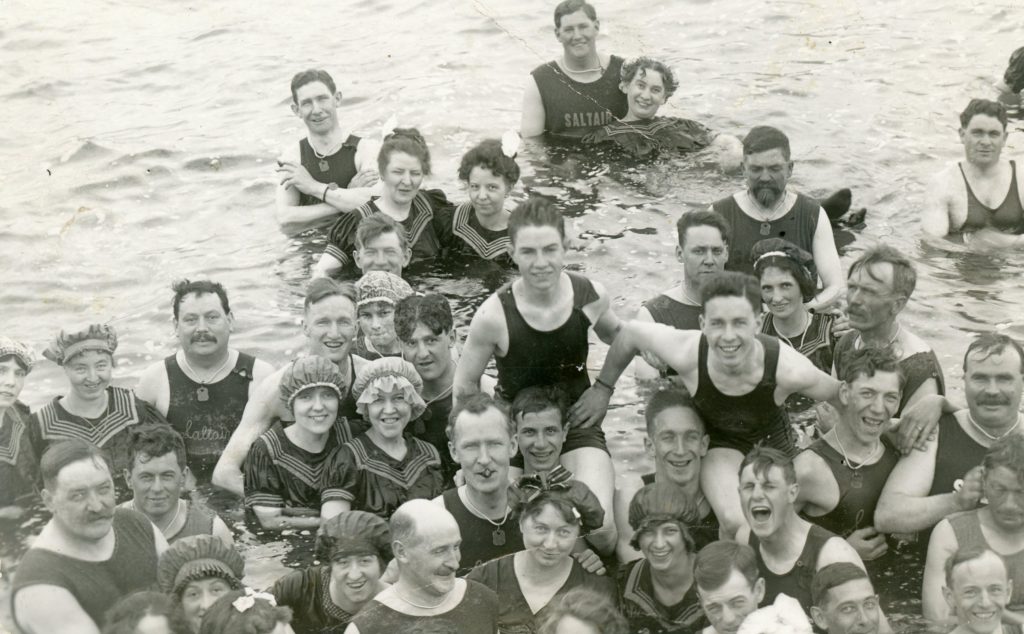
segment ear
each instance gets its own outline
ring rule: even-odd
[[[961,143],[966,144],[966,132],[962,127],[958,129],[958,135],[961,142]]]
[[[394,540],[391,545],[392,547],[393,558],[398,561],[403,562],[407,561],[407,555],[405,547],[400,541]]]
[[[645,451],[647,454],[653,457],[654,453],[654,448],[653,443],[649,436],[645,435],[643,439],[643,443]]]
[[[618,84],[619,91],[620,90],[623,94],[627,93],[628,86],[628,82],[623,81]]]
[[[766,589],[766,583],[764,578],[759,577],[754,585],[754,594],[757,604],[760,605],[763,601],[765,597]]]
[[[810,615],[814,622],[821,631],[828,631],[828,623],[822,610],[816,606],[810,606]]]
[[[295,116],[299,116],[301,119],[301,117],[298,106],[293,100],[290,104],[291,111],[292,111]]]
[[[894,314],[900,313],[905,307],[908,301],[908,297],[902,295],[898,295],[896,300]]]
[[[44,487],[41,492],[41,498],[44,505],[52,514],[54,511],[54,494]]]
[[[403,269],[409,265],[413,254],[412,253],[411,247],[405,249],[404,254],[403,265]]]
[[[234,317],[232,312],[228,312],[226,316],[226,318],[228,325],[229,331],[233,330],[234,321]]]
[[[594,26],[595,30],[599,31],[600,27],[600,21],[598,20],[594,20]]]
[[[791,504],[795,503],[799,495],[799,483],[795,483],[788,486],[788,497]]]
[[[459,462],[455,446],[453,442],[450,440],[446,443],[449,450],[450,455],[453,461],[457,464],[459,464]]]
[[[342,100],[342,93],[341,91],[337,91],[334,95],[334,103],[336,107],[340,107]]]
[[[302,325],[302,329],[305,336],[309,336],[310,332],[310,327],[304,315]]]
[[[849,405],[851,394],[851,389],[849,385],[846,381],[840,382],[838,395],[840,403],[844,406]]]
[[[947,604],[951,611],[951,615],[955,616],[957,613],[956,603],[951,590],[947,587],[943,585],[942,592],[943,596]]]
[[[682,245],[677,244],[675,247],[675,255],[678,262],[682,263],[684,256],[684,250]]]
[[[704,331],[705,325],[705,318],[703,314],[701,314],[698,319],[699,323],[700,330]]]
[[[134,492],[134,488],[131,479],[130,471],[126,468],[122,470],[122,475],[126,483],[128,488]]]
[[[518,436],[514,435],[511,439],[511,446],[510,448],[511,452],[510,456],[515,456],[518,450]]]
[[[699,455],[704,458],[709,448],[710,436],[706,433],[704,433],[701,439],[700,444]]]

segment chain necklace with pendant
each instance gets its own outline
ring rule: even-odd
[[[230,352],[227,357],[220,367],[205,379],[200,379],[199,375],[189,363],[187,359],[187,355],[183,355],[182,359],[186,368],[200,385],[196,390],[196,397],[199,402],[207,402],[209,399],[209,391],[206,384],[211,383],[213,378],[217,376],[228,364],[231,358]]]
[[[501,522],[496,522],[490,518],[476,507],[471,501],[469,492],[467,491],[465,497],[465,503],[470,510],[496,528],[492,531],[492,544],[495,546],[503,546],[506,542],[506,536],[502,526],[507,521],[510,510],[507,506]]]

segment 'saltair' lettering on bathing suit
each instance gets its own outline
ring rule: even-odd
[[[565,113],[564,118],[565,128],[595,127],[609,124],[615,119],[609,111],[597,111],[595,112],[581,112]]]
[[[612,54],[605,72],[596,82],[584,83],[575,80],[562,71],[554,61],[539,66],[532,71],[545,111],[545,133],[581,137],[595,128],[599,128],[625,116],[628,110],[625,94],[618,87],[623,59]]]

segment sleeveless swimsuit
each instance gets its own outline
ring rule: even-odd
[[[313,179],[326,185],[334,183],[341,188],[347,188],[351,180],[358,173],[354,161],[360,138],[350,134],[336,153],[319,158],[315,153],[307,138],[300,139],[299,144],[301,165],[306,168]],[[299,205],[303,206],[321,203],[322,199],[315,196],[300,193]]]
[[[982,203],[976,196],[967,179],[962,166],[958,164],[967,192],[967,217],[960,230],[965,232],[977,230],[986,227],[991,227],[1000,231],[1018,234],[1024,231],[1024,209],[1021,205],[1017,182],[1015,161],[1010,160],[1011,182],[1006,196],[1000,205],[995,208],[991,208]]]

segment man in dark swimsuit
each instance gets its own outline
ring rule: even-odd
[[[611,387],[638,352],[651,352],[677,371],[710,435],[710,447],[701,467],[701,487],[722,527],[723,536],[733,536],[744,522],[736,485],[738,468],[744,456],[755,444],[764,443],[791,455],[796,453],[794,433],[783,405],[791,394],[800,393],[816,401],[832,400],[838,392],[838,382],[816,368],[807,358],[774,338],[760,335],[761,292],[756,278],[738,273],[724,272],[710,276],[701,286],[702,307],[701,331],[678,330],[666,325],[630,321],[623,327],[609,351],[596,384],[581,398],[589,409],[606,410]]]
[[[563,0],[554,11],[555,33],[564,50],[562,59],[546,63],[533,70],[525,88],[520,133],[524,138],[547,133],[579,138],[591,131],[626,115],[628,109],[625,95],[619,88],[622,57],[599,55],[595,47],[600,27],[594,7],[583,0]]]
[[[358,137],[341,127],[337,113],[342,97],[330,75],[325,70],[309,69],[296,74],[291,81],[292,112],[303,121],[308,131],[307,137],[285,147],[278,161],[277,175],[280,180],[276,196],[277,219],[280,224],[307,223],[336,216],[340,212],[352,211],[370,199],[373,185],[378,182],[377,161],[379,142]]]
[[[889,475],[899,458],[899,450],[882,434],[889,429],[900,399],[902,376],[898,362],[889,350],[865,348],[854,352],[845,367],[838,398],[840,416],[836,425],[795,458],[794,463],[799,478],[800,495],[796,503],[804,518],[846,539],[864,561],[876,559],[887,552],[886,537],[874,528],[875,509]]]
[[[929,190],[929,197],[922,216],[922,231],[937,238],[960,232],[967,243],[1010,248],[1024,243],[1024,187],[1024,165],[1000,157],[1007,138],[1007,115],[1005,107],[1000,103],[984,99],[972,99],[960,116],[959,138],[964,146],[965,160],[951,165],[937,175]]]
[[[709,211],[699,210],[682,214],[676,224],[678,241],[675,251],[677,260],[683,265],[683,278],[679,284],[644,302],[634,318],[643,321],[667,324],[681,330],[700,330],[699,318],[701,313],[700,284],[709,275],[723,271],[729,256],[729,245],[731,238],[731,230],[727,222],[719,214]],[[655,368],[639,357],[634,363],[634,374],[637,381],[675,374],[670,368]]]
[[[303,330],[307,340],[306,354],[325,357],[337,365],[344,379],[346,390],[339,407],[338,416],[347,418],[349,424],[361,423],[351,391],[356,375],[370,362],[350,353],[356,334],[356,306],[355,291],[351,283],[340,283],[329,279],[319,278],[313,280],[308,286],[304,303],[304,319]],[[231,436],[214,470],[212,481],[216,485],[240,496],[244,495],[242,465],[251,445],[277,420],[289,423],[295,419],[281,395],[280,382],[290,364],[286,365],[261,381],[245,408],[241,420]],[[361,427],[351,430],[353,438],[365,429]]]
[[[968,346],[964,359],[964,386],[967,408],[951,413],[948,401],[943,404],[945,411],[939,420],[937,437],[929,441],[924,451],[913,451],[901,458],[891,473],[878,504],[875,520],[876,528],[882,532],[910,533],[929,530],[940,521],[954,513],[976,508],[982,495],[983,473],[980,466],[987,450],[1005,436],[1022,433],[1019,409],[1024,387],[1024,351],[1018,343],[1006,336],[990,333],[979,336]],[[916,539],[922,550],[927,544],[929,535],[923,534]]]
[[[182,280],[173,285],[172,310],[176,335],[180,346],[178,351],[144,370],[135,391],[137,396],[158,410],[185,440],[189,471],[200,481],[207,482],[257,385],[274,371],[269,364],[228,346],[234,322],[226,291],[221,284],[207,280]]]
[[[107,610],[123,597],[133,592],[148,589],[157,583],[157,559],[168,545],[160,531],[142,514],[127,509],[116,509],[112,476],[105,458],[99,449],[77,438],[54,443],[43,455],[40,466],[44,487],[43,501],[52,516],[20,562],[12,589],[13,617],[20,630],[28,634],[75,634],[98,632]]]
[[[591,387],[587,370],[588,332],[591,327],[602,341],[610,343],[619,327],[619,319],[610,308],[610,299],[603,286],[581,275],[563,271],[566,250],[564,220],[551,201],[540,198],[532,198],[517,207],[510,216],[508,231],[520,277],[500,289],[486,300],[474,315],[455,377],[455,401],[479,390],[480,379],[489,361],[494,357],[498,373],[496,395],[508,402],[513,400],[520,389],[535,385],[559,385],[574,404],[569,413],[570,427],[560,462],[595,493],[604,509],[612,508],[615,472],[599,422],[604,413],[579,399]],[[599,541],[613,547],[615,526],[611,513],[605,513],[605,524]],[[605,394],[605,408],[610,384],[600,388]]]
[[[626,563],[642,555],[632,547],[633,532],[629,519],[629,508],[634,495],[646,485],[656,482],[673,484],[696,510],[699,519],[688,527],[698,549],[719,538],[718,520],[700,488],[701,461],[708,451],[709,437],[689,395],[682,388],[656,391],[645,405],[646,433],[644,444],[647,454],[654,459],[654,473],[641,475],[621,474],[617,481],[614,510],[618,534],[617,553],[621,562]]]
[[[747,189],[714,202],[710,209],[724,217],[732,232],[726,270],[753,274],[752,248],[757,242],[766,238],[783,238],[812,254],[823,288],[809,303],[808,307],[816,309],[831,305],[838,299],[842,289],[842,270],[828,215],[818,201],[788,188],[793,169],[788,137],[778,129],[767,126],[756,126],[745,136],[743,143],[743,167]]]
[[[765,581],[765,604],[772,604],[778,594],[784,593],[796,599],[807,612],[811,605],[811,582],[816,571],[832,563],[847,562],[863,568],[863,564],[856,552],[846,541],[832,533],[799,517],[794,506],[799,491],[792,459],[779,451],[765,447],[757,447],[745,456],[740,466],[740,493],[744,515],[749,526],[742,528],[737,536],[737,542],[750,544],[756,554],[761,575]]]

